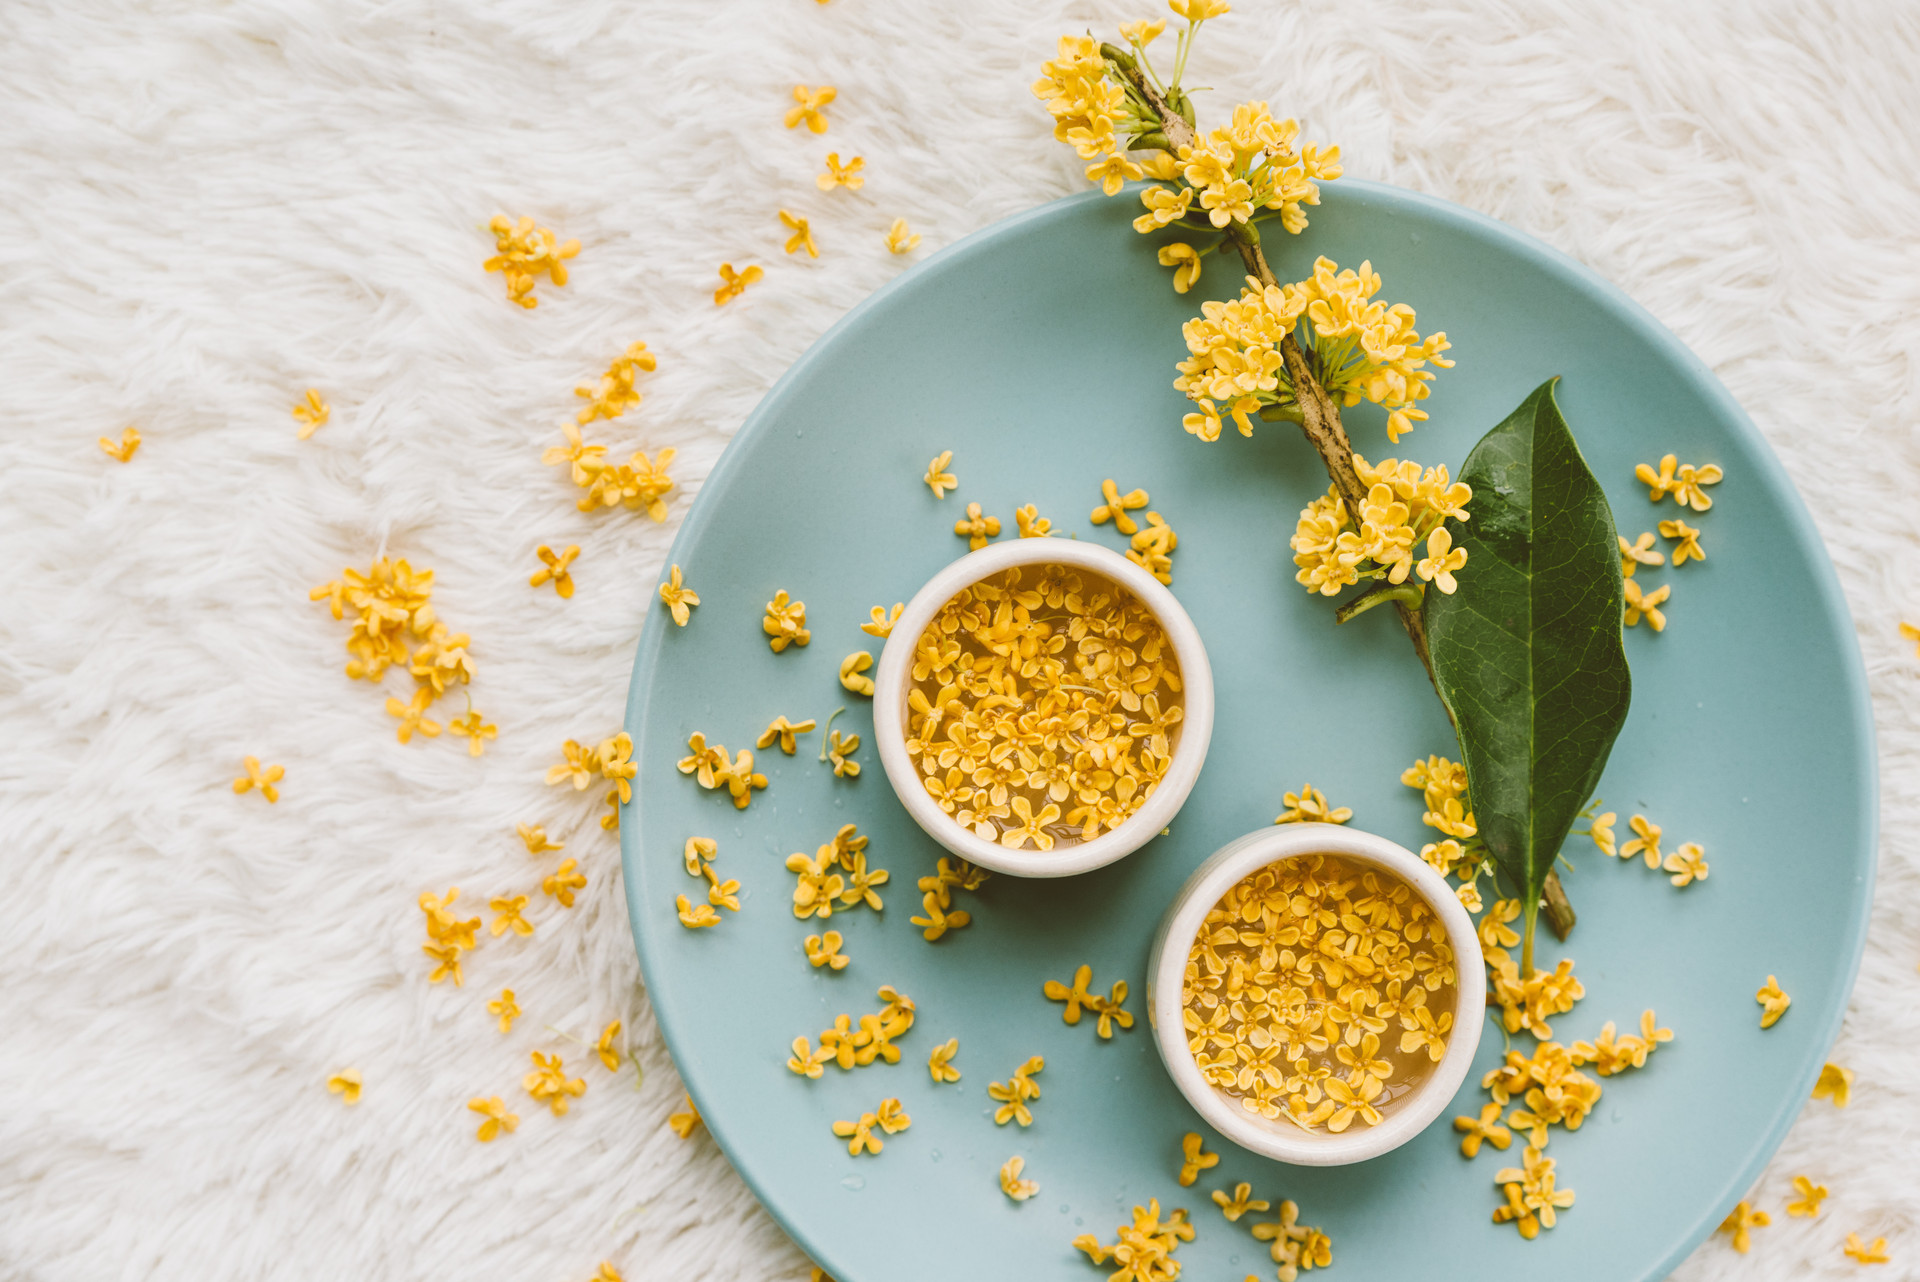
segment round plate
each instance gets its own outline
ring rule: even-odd
[[[1216,1212],[1207,1193],[1244,1179],[1328,1232],[1344,1276],[1411,1276],[1441,1260],[1502,1276],[1527,1267],[1566,1281],[1663,1277],[1748,1188],[1803,1103],[1841,1019],[1864,937],[1875,838],[1876,782],[1868,701],[1849,616],[1814,528],[1778,463],[1724,389],[1680,343],[1616,290],[1569,260],[1496,222],[1398,189],[1342,179],[1299,237],[1267,237],[1281,279],[1302,278],[1318,254],[1381,272],[1384,298],[1416,306],[1422,329],[1445,329],[1459,366],[1438,376],[1429,421],[1393,449],[1372,405],[1347,414],[1359,451],[1458,466],[1475,441],[1548,377],[1628,536],[1678,514],[1701,527],[1707,562],[1640,572],[1644,583],[1673,583],[1667,631],[1630,630],[1635,705],[1601,785],[1606,808],[1664,824],[1667,844],[1703,843],[1712,879],[1686,889],[1573,838],[1566,882],[1581,921],[1565,949],[1542,931],[1543,958],[1573,957],[1587,997],[1552,1025],[1564,1043],[1654,1010],[1678,1036],[1639,1071],[1605,1079],[1602,1103],[1578,1133],[1555,1132],[1550,1151],[1579,1202],[1532,1244],[1490,1221],[1501,1154],[1463,1160],[1444,1117],[1479,1109],[1478,1077],[1504,1050],[1494,1021],[1455,1108],[1405,1148],[1351,1168],[1285,1168],[1224,1144],[1183,1102],[1157,1061],[1140,1002],[1155,923],[1191,869],[1225,842],[1274,819],[1284,792],[1310,780],[1366,828],[1416,847],[1428,836],[1402,768],[1430,752],[1457,756],[1444,716],[1390,611],[1335,627],[1330,604],[1295,585],[1288,543],[1297,513],[1327,482],[1299,431],[1281,422],[1205,445],[1180,430],[1180,326],[1205,299],[1235,292],[1238,264],[1218,260],[1185,298],[1128,225],[1138,203],[1088,193],[1000,223],[932,257],[853,310],[786,373],[738,434],[688,515],[671,555],[704,603],[677,629],[656,603],[639,647],[627,716],[639,772],[622,831],[627,895],[649,996],[680,1071],[722,1150],[784,1228],[839,1281],[1010,1278],[1083,1282],[1100,1276],[1069,1243],[1087,1231],[1110,1243],[1136,1203],[1190,1208],[1199,1234],[1177,1254],[1192,1277],[1270,1276],[1266,1246]],[[1220,695],[1214,744],[1200,782],[1168,833],[1105,870],[1052,882],[996,878],[964,901],[974,923],[931,945],[907,922],[941,851],[900,808],[867,741],[859,779],[839,779],[818,759],[819,730],[792,756],[755,751],[770,784],[743,812],[675,770],[693,731],[738,751],[778,714],[870,734],[870,708],[838,685],[839,660],[879,643],[857,630],[871,606],[901,601],[967,546],[951,525],[976,500],[1012,534],[1014,507],[1034,502],[1060,533],[1121,546],[1113,527],[1088,523],[1103,477],[1144,489],[1180,535],[1172,586],[1207,640]],[[838,973],[808,967],[784,857],[822,845],[847,821],[871,836],[870,863],[890,871],[885,910],[835,913],[852,965]],[[882,983],[918,1002],[901,1060],[805,1080],[783,1067],[791,1040],[876,1009]],[[695,834],[719,840],[718,871],[742,882],[742,909],[712,929],[683,929],[674,897],[705,888],[683,871],[681,848]],[[1126,979],[1136,1027],[1100,1042],[1090,1018],[1070,1028],[1040,988],[1087,963],[1100,990]],[[1667,452],[1726,469],[1708,514],[1651,506],[1632,469]],[[1047,1059],[1031,1129],[994,1126],[986,1088],[1036,1053]],[[878,1156],[851,1157],[829,1129],[894,1096],[914,1119]],[[812,645],[771,654],[760,626],[764,604],[782,587],[807,604]],[[1181,1134],[1195,1129],[1222,1158],[1192,1189],[1177,1186]],[[996,1170],[1017,1153],[1042,1191],[1021,1205],[1000,1194]],[[919,478],[933,454],[952,448],[959,490],[938,502]],[[929,1049],[956,1036],[961,1083],[934,1086],[925,1067]],[[1795,1004],[1763,1033],[1754,993],[1774,973]]]

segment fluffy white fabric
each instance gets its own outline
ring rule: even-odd
[[[1058,33],[1142,16],[1155,4],[792,0],[675,5],[511,0],[475,7],[334,0],[217,6],[12,1],[0,13],[0,548],[0,864],[7,888],[0,1000],[0,1274],[17,1278],[584,1278],[606,1257],[637,1278],[803,1277],[806,1267],[703,1136],[683,1144],[661,1125],[680,1095],[638,985],[613,842],[595,825],[592,798],[542,786],[559,742],[615,729],[649,584],[673,530],[627,513],[583,517],[539,454],[605,363],[638,338],[661,354],[643,406],[599,434],[618,450],[678,448],[676,519],[751,405],[821,330],[904,265],[881,242],[900,215],[936,246],[1083,184],[1027,87]],[[1503,0],[1241,1],[1196,54],[1190,83],[1217,85],[1216,105],[1259,96],[1344,145],[1350,173],[1407,184],[1503,218],[1585,261],[1647,305],[1721,375],[1790,465],[1838,561],[1874,685],[1887,831],[1870,946],[1837,1058],[1860,1073],[1850,1110],[1813,1103],[1758,1189],[1777,1217],[1747,1258],[1712,1240],[1680,1273],[1689,1279],[1853,1276],[1839,1246],[1848,1229],[1892,1239],[1896,1276],[1914,1275],[1920,1033],[1920,664],[1895,622],[1920,617],[1920,385],[1911,345],[1920,299],[1920,138],[1910,118],[1920,25],[1908,4],[1510,4]],[[474,640],[474,698],[502,735],[480,762],[446,741],[397,745],[378,689],[341,675],[345,631],[306,590],[383,553],[435,568],[439,613]],[[537,937],[483,942],[462,990],[426,984],[417,893],[459,883],[464,903],[538,883],[511,825],[543,820],[591,879],[574,911],[536,902]],[[479,225],[496,212],[531,215],[584,243],[568,288],[541,286],[536,313],[508,306]],[[619,1017],[645,1081],[567,1055],[591,1086],[567,1119],[534,1112],[517,1082],[550,1030],[587,1040]],[[526,584],[540,542],[583,545],[572,602]],[[839,86],[826,137],[780,127],[795,82]],[[811,181],[829,147],[868,158],[865,191],[822,195]],[[279,805],[229,790],[245,753],[287,766]],[[470,1095],[517,1099],[519,1134],[477,1145]],[[1814,1223],[1777,1214],[1791,1175],[1807,1170],[1834,1190]],[[726,309],[709,300],[720,260],[764,262],[768,278]],[[287,411],[309,384],[333,401],[333,422],[301,443]],[[780,206],[814,218],[821,259],[783,257]],[[481,1005],[510,984],[529,1014],[503,1038]],[[349,1064],[365,1073],[366,1098],[349,1112],[322,1083]],[[124,467],[93,445],[132,422],[147,445]]]

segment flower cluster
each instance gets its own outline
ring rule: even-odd
[[[1319,204],[1319,181],[1337,180],[1342,174],[1339,147],[1298,142],[1300,129],[1293,119],[1275,120],[1264,101],[1252,101],[1236,105],[1230,124],[1178,149],[1174,156],[1180,185],[1143,188],[1141,198],[1147,212],[1134,222],[1135,231],[1147,234],[1179,221],[1205,219],[1215,230],[1256,221],[1256,209],[1276,212],[1285,231],[1296,234],[1308,225],[1302,206]]]
[[[934,876],[918,878],[917,887],[922,893],[923,917],[910,917],[910,924],[920,928],[927,942],[936,942],[949,931],[963,928],[971,923],[970,912],[952,909],[953,890],[977,891],[989,877],[988,873],[963,859],[940,857]]]
[[[619,806],[632,801],[631,781],[638,770],[632,759],[633,742],[630,735],[624,731],[591,747],[584,747],[576,741],[568,740],[563,745],[563,761],[549,768],[546,775],[548,785],[570,783],[576,791],[585,790],[596,776],[604,779],[612,785],[603,800],[611,810],[600,819],[603,828],[613,830],[619,827]]]
[[[1450,594],[1458,587],[1453,572],[1466,565],[1467,551],[1454,547],[1445,520],[1470,520],[1465,504],[1473,497],[1470,486],[1452,481],[1445,465],[1423,469],[1416,462],[1387,459],[1376,467],[1356,453],[1354,469],[1368,489],[1357,529],[1347,506],[1334,486],[1301,512],[1292,541],[1297,581],[1321,595],[1332,596],[1365,578],[1400,585],[1412,574]],[[1426,555],[1420,558],[1418,548],[1424,540]]]
[[[832,1026],[820,1033],[818,1049],[805,1036],[794,1038],[786,1067],[796,1074],[815,1080],[822,1076],[824,1065],[831,1063],[846,1071],[870,1065],[878,1058],[890,1064],[899,1062],[901,1052],[893,1042],[910,1030],[914,1023],[915,1007],[911,999],[888,985],[880,987],[877,995],[885,1004],[881,1012],[861,1016],[856,1026],[850,1014],[840,1014]]]
[[[995,1125],[1003,1125],[1014,1120],[1023,1128],[1032,1125],[1032,1114],[1027,1102],[1041,1097],[1041,1091],[1034,1079],[1045,1067],[1044,1057],[1036,1055],[1029,1058],[1004,1082],[990,1082],[988,1088],[989,1097],[1001,1105],[994,1113]]]
[[[530,1053],[535,1068],[523,1078],[523,1087],[536,1101],[545,1102],[555,1116],[564,1116],[570,1107],[570,1099],[583,1096],[587,1088],[583,1079],[566,1077],[562,1058],[558,1055],[548,1055],[535,1051]]]
[[[1074,1239],[1072,1245],[1087,1254],[1095,1265],[1104,1265],[1110,1260],[1122,1267],[1120,1273],[1113,1275],[1137,1282],[1172,1282],[1180,1276],[1180,1263],[1172,1258],[1180,1243],[1194,1240],[1194,1230],[1184,1209],[1173,1209],[1162,1222],[1158,1200],[1152,1198],[1147,1207],[1134,1207],[1132,1224],[1118,1226],[1116,1244],[1109,1247],[1100,1243],[1094,1234],[1083,1234]]]
[[[857,1156],[866,1153],[879,1154],[885,1145],[879,1136],[873,1132],[877,1129],[891,1135],[906,1130],[911,1124],[911,1119],[904,1111],[899,1098],[889,1098],[882,1101],[875,1112],[863,1113],[857,1121],[836,1121],[832,1123],[832,1131],[835,1136],[848,1140],[848,1155]]]
[[[1507,1200],[1505,1205],[1495,1209],[1492,1218],[1495,1224],[1513,1222],[1522,1238],[1532,1241],[1542,1228],[1555,1227],[1557,1210],[1569,1208],[1575,1201],[1573,1190],[1556,1188],[1555,1160],[1544,1156],[1538,1147],[1528,1146],[1523,1151],[1523,1167],[1505,1168],[1497,1172],[1495,1179]]]
[[[1571,1010],[1574,1003],[1585,995],[1584,985],[1572,975],[1573,962],[1563,958],[1554,971],[1537,970],[1523,979],[1517,961],[1503,948],[1489,948],[1485,953],[1491,984],[1492,1001],[1501,1007],[1502,1022],[1509,1034],[1525,1030],[1544,1040],[1553,1034],[1547,1018]]]
[[[487,272],[501,271],[507,284],[509,300],[529,309],[537,307],[539,301],[531,294],[539,277],[545,273],[557,288],[567,283],[568,274],[563,261],[578,254],[581,243],[573,238],[561,244],[550,229],[537,226],[532,218],[523,218],[516,224],[503,216],[495,216],[488,225],[496,238],[496,256],[486,260],[484,267]]]
[[[1298,1206],[1292,1200],[1282,1200],[1279,1206],[1279,1219],[1274,1222],[1254,1223],[1251,1234],[1258,1240],[1271,1242],[1270,1257],[1278,1266],[1278,1282],[1296,1282],[1299,1271],[1328,1266],[1331,1262],[1331,1241],[1328,1235],[1316,1228],[1298,1224]],[[1265,1209],[1265,1203],[1252,1203],[1256,1209]]]
[[[1178,547],[1178,536],[1157,511],[1146,513],[1147,527],[1136,531],[1125,554],[1126,558],[1145,569],[1162,584],[1170,585],[1172,581],[1171,553]]]
[[[1032,92],[1045,104],[1054,121],[1055,140],[1071,144],[1082,158],[1091,162],[1086,169],[1087,179],[1105,184],[1109,195],[1116,193],[1123,182],[1143,176],[1141,168],[1128,159],[1116,135],[1116,125],[1133,126],[1141,119],[1130,106],[1126,90],[1111,78],[1098,42],[1089,36],[1064,35],[1058,41],[1058,57],[1042,64],[1042,77],[1033,84]]]
[[[810,640],[810,632],[806,627],[806,608],[803,602],[791,599],[786,589],[780,589],[766,606],[762,629],[769,637],[769,646],[773,652],[780,653],[790,645],[807,646]]]
[[[1310,278],[1288,285],[1263,287],[1250,276],[1239,299],[1204,303],[1201,315],[1182,326],[1190,357],[1179,363],[1175,386],[1200,408],[1182,421],[1187,431],[1209,442],[1219,438],[1225,413],[1245,437],[1252,434],[1250,415],[1274,406],[1280,416],[1297,415],[1297,394],[1280,349],[1284,338],[1297,331],[1311,368],[1327,393],[1351,407],[1363,399],[1388,409],[1387,432],[1394,442],[1427,414],[1416,403],[1428,397],[1433,367],[1450,368],[1454,362],[1440,355],[1450,347],[1444,332],[1420,338],[1413,307],[1377,300],[1381,279],[1365,261],[1357,272],[1320,257]]]
[[[389,697],[386,711],[400,720],[396,736],[404,745],[416,732],[427,738],[439,736],[443,727],[424,715],[451,684],[468,684],[476,673],[466,633],[452,633],[436,618],[430,601],[434,571],[415,572],[407,561],[378,558],[364,575],[348,567],[340,579],[311,589],[310,600],[328,600],[333,617],[341,621],[350,607],[355,613],[346,647],[351,657],[345,668],[349,678],[381,682],[390,666],[405,666],[418,683],[411,702]],[[468,734],[474,748],[494,730],[472,712],[467,729],[456,725],[455,731]]]
[[[689,756],[679,760],[676,765],[681,773],[694,776],[700,787],[711,790],[725,787],[730,794],[737,809],[745,809],[750,804],[753,790],[767,788],[767,776],[755,772],[752,751],[741,749],[736,758],[730,758],[728,751],[722,744],[708,745],[703,733],[695,732],[689,738]],[[576,787],[585,787],[576,781]]]
[[[1208,912],[1189,952],[1181,1001],[1188,1045],[1204,1078],[1252,1113],[1340,1133],[1357,1121],[1376,1126],[1382,1116],[1376,1104],[1388,1087],[1418,1081],[1444,1056],[1457,980],[1453,951],[1433,910],[1406,884],[1336,856],[1314,856],[1271,864],[1239,882]]]
[[[1111,1039],[1115,1024],[1124,1029],[1130,1029],[1133,1024],[1133,1015],[1122,1008],[1130,987],[1125,980],[1115,981],[1108,996],[1102,996],[1089,990],[1092,974],[1091,965],[1082,965],[1076,970],[1071,987],[1056,980],[1045,981],[1042,989],[1047,1000],[1064,1002],[1063,1021],[1069,1025],[1078,1025],[1084,1010],[1096,1014],[1096,1034],[1103,1040]]]
[[[1120,587],[1098,576],[1047,565],[1027,587],[1017,566],[976,583],[947,602],[914,646],[907,751],[919,764],[926,790],[949,815],[980,837],[1014,849],[1051,850],[1057,841],[1090,840],[1126,821],[1144,804],[1170,764],[1181,718],[1179,665],[1153,613]]]
[[[597,419],[615,419],[642,402],[642,395],[636,390],[635,383],[638,372],[653,372],[657,367],[657,358],[649,352],[645,342],[634,342],[621,357],[615,359],[596,387],[580,386],[575,389],[576,395],[587,399],[588,405],[578,412],[577,421],[583,425]]]
[[[882,910],[883,903],[875,888],[890,880],[887,869],[869,869],[865,852],[870,839],[857,834],[856,824],[845,824],[828,843],[819,846],[811,859],[803,853],[790,854],[784,865],[798,877],[793,896],[793,915],[803,920],[816,916],[823,920],[830,918],[836,907],[853,908],[864,903],[876,912]]]

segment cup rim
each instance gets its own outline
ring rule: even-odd
[[[893,626],[874,673],[873,724],[881,762],[896,795],[917,824],[944,848],[981,867],[1015,876],[1041,878],[1071,876],[1105,866],[1133,852],[1166,828],[1190,794],[1205,761],[1214,721],[1214,689],[1210,666],[1198,629],[1173,594],[1142,567],[1102,545],[1065,538],[1031,538],[996,543],[961,556],[934,574],[912,597]],[[1132,592],[1157,618],[1181,666],[1183,709],[1180,736],[1167,771],[1138,812],[1119,827],[1063,850],[1014,850],[978,837],[941,810],[925,789],[905,745],[904,715],[914,645],[940,608],[962,589],[1005,569],[1035,564],[1062,564],[1101,573]]]
[[[1484,962],[1475,924],[1443,877],[1408,849],[1376,835],[1337,824],[1276,824],[1224,845],[1195,871],[1172,902],[1155,939],[1149,975],[1148,1011],[1159,1053],[1179,1091],[1212,1127],[1235,1144],[1283,1163],[1306,1166],[1346,1165],[1375,1157],[1397,1148],[1425,1130],[1449,1106],[1476,1057],[1485,1021],[1485,1002],[1479,982]],[[1335,1134],[1307,1131],[1285,1121],[1272,1121],[1246,1111],[1205,1081],[1186,1043],[1182,1005],[1185,964],[1205,915],[1235,883],[1268,864],[1311,854],[1338,854],[1394,873],[1425,899],[1444,923],[1455,957],[1457,979],[1453,1023],[1445,1055],[1414,1094],[1397,1104],[1376,1126]]]

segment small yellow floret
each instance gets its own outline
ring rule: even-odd
[[[319,428],[329,421],[331,410],[330,405],[322,399],[316,388],[307,388],[304,401],[293,407],[291,414],[301,425],[297,432],[298,439],[307,439]]]
[[[902,218],[894,220],[886,236],[886,245],[892,254],[906,254],[915,249],[921,240],[921,235],[910,232],[906,219]]]
[[[349,1068],[330,1076],[327,1081],[328,1092],[341,1095],[344,1103],[349,1107],[358,1103],[362,1092],[362,1076],[357,1070]]]
[[[1756,1001],[1764,1008],[1760,1024],[1762,1029],[1770,1028],[1785,1014],[1791,1003],[1791,997],[1781,990],[1775,976],[1769,975],[1767,984],[1756,992]]]
[[[750,265],[741,271],[736,271],[731,262],[724,262],[717,271],[723,283],[715,290],[714,299],[716,305],[723,305],[742,294],[747,287],[763,278],[765,272],[759,265]]]
[[[828,130],[828,122],[823,109],[835,100],[838,91],[832,86],[826,85],[811,89],[804,85],[796,85],[792,92],[797,105],[789,109],[785,116],[785,127],[792,129],[804,123],[811,133],[820,134]]]
[[[827,172],[816,177],[816,185],[820,191],[830,191],[837,187],[843,186],[850,190],[858,190],[863,186],[865,180],[861,173],[864,168],[864,158],[856,155],[850,158],[844,166],[840,163],[838,152],[827,154],[826,160]]]
[[[929,465],[923,480],[933,492],[935,499],[944,498],[946,490],[957,486],[957,477],[947,470],[951,463],[954,451],[946,450],[933,458]]]
[[[1026,1200],[1039,1192],[1041,1187],[1035,1181],[1021,1178],[1025,1159],[1016,1155],[1008,1159],[999,1170],[999,1183],[1003,1192],[1008,1198],[1017,1202]]]
[[[128,426],[123,432],[120,442],[116,443],[109,438],[103,437],[98,439],[99,448],[110,457],[122,463],[129,462],[142,443],[142,437],[136,427]]]
[[[671,566],[669,580],[659,586],[659,598],[668,608],[675,625],[685,627],[690,617],[690,608],[700,605],[700,599],[697,593],[684,585],[681,567],[675,563]]]

